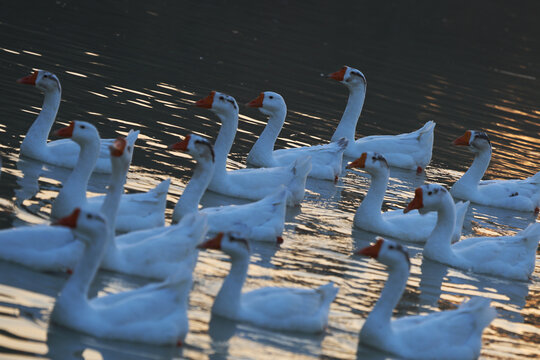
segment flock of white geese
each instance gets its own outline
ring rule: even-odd
[[[439,184],[426,184],[416,189],[415,196],[405,209],[381,212],[381,207],[388,183],[390,166],[422,173],[431,159],[435,123],[430,121],[418,130],[407,134],[354,138],[355,131],[366,93],[366,78],[359,70],[346,66],[329,76],[349,88],[349,98],[342,118],[329,144],[274,150],[274,144],[283,126],[287,111],[283,98],[275,92],[264,92],[248,104],[268,116],[268,123],[246,158],[253,167],[231,171],[226,169],[227,159],[237,130],[239,109],[234,97],[214,91],[195,105],[213,111],[222,124],[214,144],[199,135],[191,134],[169,148],[190,154],[196,162],[193,175],[175,206],[171,225],[165,226],[164,215],[169,179],[146,193],[124,194],[124,185],[139,132],[131,130],[125,138],[101,139],[96,128],[90,123],[75,120],[55,133],[61,140],[47,141],[61,100],[61,86],[57,76],[40,69],[17,82],[35,86],[45,94],[41,111],[21,144],[20,155],[50,164],[73,169],[52,205],[50,225],[22,226],[0,231],[0,258],[27,266],[39,271],[68,271],[71,275],[56,300],[51,321],[97,337],[162,345],[173,344],[181,345],[188,331],[187,313],[193,272],[200,249],[219,249],[230,256],[231,267],[212,306],[212,313],[234,320],[276,330],[315,333],[325,331],[330,306],[339,290],[331,282],[316,289],[268,287],[242,293],[250,261],[250,241],[282,242],[286,207],[301,204],[307,176],[334,181],[343,173],[342,155],[356,158],[345,167],[362,169],[371,175],[370,188],[355,214],[353,226],[385,236],[423,244],[423,256],[459,269],[526,282],[534,270],[536,250],[540,236],[540,224],[534,223],[513,236],[459,238],[469,202],[521,211],[538,212],[540,205],[540,173],[523,180],[481,180],[491,159],[491,145],[486,132],[470,130],[454,141],[455,145],[467,146],[474,154],[474,160],[468,171],[448,190]],[[473,297],[454,310],[392,319],[392,312],[403,292],[409,275],[410,264],[407,249],[396,242],[379,237],[375,244],[355,252],[374,258],[387,266],[389,277],[377,303],[367,318],[360,332],[360,343],[406,358],[476,358],[480,355],[482,331],[497,315],[487,298]],[[150,284],[134,290],[88,299],[88,289],[99,268],[155,279]],[[207,189],[229,196],[253,200],[248,204],[199,209],[199,201]],[[107,196],[86,198],[87,186],[92,172],[111,173]],[[455,203],[453,197],[464,201]]]

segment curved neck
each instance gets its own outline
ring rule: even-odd
[[[475,154],[475,157],[471,166],[466,172],[455,184],[466,184],[466,186],[474,186],[475,189],[478,185],[489,165],[491,157],[491,148]]]
[[[44,99],[41,111],[38,116],[34,121],[27,133],[21,145],[21,151],[29,151],[28,147],[43,146],[46,144],[49,134],[56,117],[60,105],[61,97],[61,90],[54,90],[52,91],[48,91],[44,93]]]
[[[437,221],[434,229],[428,238],[424,247],[423,253],[432,259],[447,263],[449,258],[453,255],[451,247],[451,240],[455,225],[456,213],[454,201],[447,191],[439,203],[437,210]]]
[[[331,141],[337,141],[343,137],[347,138],[349,141],[349,146],[354,143],[356,126],[365,100],[366,88],[363,87],[359,89],[350,89],[348,101],[342,117],[332,137]]]
[[[186,214],[197,212],[200,201],[209,184],[214,172],[214,162],[208,158],[199,158],[191,179],[186,186],[180,198],[175,206],[173,214],[173,223],[178,223]]]
[[[376,304],[366,320],[362,330],[367,331],[374,335],[379,334],[385,337],[390,335],[391,329],[391,319],[393,311],[404,292],[409,274],[409,268],[407,262],[402,262],[388,267],[389,275],[383,290]]]
[[[214,146],[215,154],[215,172],[225,173],[226,169],[227,158],[233,143],[238,125],[238,111],[225,114],[218,113],[217,115],[220,119],[222,124]]]
[[[108,222],[109,230],[114,234],[117,213],[123,192],[127,174],[129,167],[129,161],[126,165],[122,158],[119,158],[111,156],[112,173],[109,182],[107,193],[100,210],[107,220]]]
[[[229,317],[232,315],[237,316],[240,308],[241,292],[242,288],[247,276],[247,272],[249,264],[249,255],[242,257],[231,257],[231,267],[229,273],[225,279],[219,292],[216,297],[212,308],[212,312]]]
[[[261,158],[267,158],[271,159],[274,148],[275,142],[283,126],[286,116],[286,107],[270,113],[267,124],[259,137],[253,146],[248,156],[255,156]]]
[[[98,269],[104,254],[105,246],[111,235],[111,233],[108,228],[104,228],[104,234],[100,233],[94,238],[85,240],[85,248],[74,269],[73,273],[67,281],[57,301],[61,301],[63,297],[72,301],[73,298],[82,298],[87,299],[88,295],[89,287]],[[75,237],[80,239],[80,235],[75,233]]]
[[[388,183],[389,175],[389,169],[384,174],[380,173],[371,173],[371,181],[370,186],[367,193],[359,207],[356,212],[357,216],[368,216],[372,218],[375,214],[378,217],[382,218],[381,209]]]

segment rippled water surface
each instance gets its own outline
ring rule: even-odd
[[[5,228],[45,222],[66,170],[18,158],[20,143],[40,109],[43,95],[36,89],[14,83],[37,67],[56,73],[62,82],[63,99],[54,129],[77,119],[92,122],[107,139],[136,127],[141,130],[126,188],[131,192],[147,190],[166,178],[173,178],[166,215],[169,222],[175,202],[189,179],[193,164],[187,157],[165,151],[166,146],[192,131],[214,140],[220,127],[213,114],[192,104],[214,89],[230,94],[242,105],[267,89],[283,94],[290,111],[276,147],[291,147],[328,141],[339,121],[347,99],[347,88],[323,76],[347,64],[363,71],[369,83],[365,104],[357,129],[358,136],[412,131],[431,118],[437,123],[432,161],[424,176],[393,170],[384,208],[403,208],[413,195],[414,188],[427,181],[451,185],[471,163],[472,154],[449,143],[468,129],[487,130],[494,146],[493,159],[485,178],[523,178],[538,172],[540,124],[539,93],[538,2],[479,1],[469,4],[429,2],[415,8],[407,4],[352,1],[328,4],[324,1],[292,2],[213,1],[209,2],[141,1],[38,1],[4,3],[0,17],[1,110],[0,135],[1,174],[0,183],[0,227]],[[354,213],[370,184],[365,173],[344,171],[338,184],[308,179],[306,198],[301,207],[288,209],[284,245],[254,244],[246,290],[270,285],[314,287],[333,280],[341,289],[331,308],[328,330],[319,336],[278,333],[210,317],[210,307],[229,266],[227,257],[214,251],[200,253],[189,312],[190,332],[183,348],[154,347],[101,340],[47,324],[57,294],[69,275],[37,272],[0,260],[0,353],[19,358],[193,358],[384,358],[389,356],[357,345],[359,329],[378,298],[386,277],[385,268],[375,261],[351,255],[353,250],[372,241],[376,235],[351,229]],[[484,331],[482,357],[499,359],[536,357],[540,340],[540,266],[528,282],[508,281],[464,272],[422,259],[420,246],[409,245],[413,268],[405,293],[394,315],[425,314],[454,307],[472,294],[490,297],[500,316]],[[534,215],[472,205],[466,217],[465,236],[512,234],[536,220]],[[230,168],[240,168],[266,120],[257,110],[241,106],[240,125],[231,155]],[[144,285],[147,280],[99,271],[91,294],[113,293]],[[203,206],[243,202],[206,193]],[[94,176],[89,191],[103,193],[108,177]]]

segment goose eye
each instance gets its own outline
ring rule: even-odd
[[[91,219],[94,217],[90,214],[87,214],[86,218],[87,216],[87,219]]]
[[[274,97],[273,96],[269,96],[269,99],[273,99]]]
[[[432,191],[430,191],[429,190],[428,195],[432,195]]]
[[[222,96],[219,97],[220,100],[224,100],[224,97]]]
[[[389,245],[388,249],[389,248],[390,249],[394,249],[394,246],[393,245]]]
[[[131,146],[128,146],[127,149],[129,153],[131,150]]]
[[[85,129],[85,125],[80,125],[81,130],[82,129]]]

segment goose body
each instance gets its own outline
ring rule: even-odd
[[[408,316],[392,320],[392,313],[404,291],[409,274],[410,265],[408,255],[405,248],[391,241],[378,238],[376,244],[360,250],[358,254],[374,257],[388,267],[389,275],[384,288],[375,306],[367,318],[360,332],[360,343],[389,352],[402,358],[413,359],[475,359],[479,357],[482,343],[481,338],[484,328],[489,325],[496,316],[496,310],[491,307],[488,299],[476,297],[462,303],[457,309],[416,316]]]
[[[344,155],[356,158],[360,157],[362,153],[370,151],[383,154],[390,166],[411,170],[422,171],[431,160],[434,135],[433,134],[435,125],[434,121],[429,121],[421,128],[413,132],[396,135],[371,136],[355,139],[355,131],[365,98],[367,83],[365,76],[358,70],[345,65],[341,70],[330,75],[330,77],[344,84],[349,90],[349,99],[341,120],[332,137],[332,141],[337,141],[344,137],[348,140],[348,145]]]
[[[362,153],[361,157],[350,163],[346,168],[361,168],[368,172],[371,176],[371,182],[369,190],[355,214],[354,219],[354,226],[369,231],[401,240],[412,242],[425,242],[431,233],[437,221],[437,213],[430,213],[422,215],[417,211],[413,210],[405,214],[402,210],[392,210],[385,212],[381,212],[381,208],[388,183],[390,171],[384,156],[380,154],[371,152]],[[456,203],[456,219],[453,233],[452,234],[452,242],[458,241],[461,236],[464,219],[468,208],[469,201]]]
[[[242,169],[231,171],[226,170],[227,157],[233,143],[238,124],[238,105],[233,97],[214,91],[207,97],[196,102],[197,106],[210,109],[221,119],[222,123],[214,148],[216,157],[214,174],[208,186],[209,190],[229,196],[254,200],[259,200],[270,194],[274,193],[283,185],[287,186],[288,194],[287,204],[292,206],[300,204],[304,196],[306,179],[311,167],[311,158],[308,156],[298,159],[290,165],[272,168]]]
[[[41,111],[28,131],[20,147],[20,155],[58,166],[72,168],[76,165],[79,155],[79,146],[75,143],[66,139],[63,139],[47,142],[50,131],[54,122],[60,105],[61,97],[61,87],[60,82],[57,76],[47,71],[41,70],[37,70],[32,74],[18,80],[19,83],[32,85],[44,92],[44,100]],[[99,154],[93,171],[103,173],[111,173],[111,165],[109,159],[109,152],[108,147],[113,143],[114,139],[104,139],[100,141]]]
[[[217,237],[204,243],[199,247],[214,249],[220,249],[231,257],[231,269],[215,299],[211,313],[234,320],[249,323],[261,327],[277,330],[294,331],[310,333],[318,333],[323,331],[327,324],[329,308],[339,289],[329,283],[316,289],[309,289],[270,287],[262,288],[245,293],[241,292],[246,277],[249,264],[249,243],[243,239],[238,239],[226,234],[220,233]]]
[[[480,181],[489,165],[492,151],[491,144],[487,135],[485,132],[468,130],[464,135],[454,141],[454,145],[459,145],[468,146],[471,151],[476,155],[471,166],[467,171],[452,187],[450,191],[455,198],[466,199],[479,204],[521,211],[534,211],[538,212],[540,207],[540,172],[526,179],[520,180],[496,180]]]
[[[187,309],[189,293],[192,281],[192,271],[187,271],[183,268],[160,283],[153,283],[134,290],[106,296],[88,299],[89,286],[96,273],[107,246],[107,242],[113,239],[106,219],[99,213],[76,209],[70,216],[59,220],[60,224],[74,229],[75,238],[84,243],[84,253],[57,299],[50,320],[89,335],[103,338],[161,345],[181,344],[188,331]],[[195,244],[192,244],[191,251],[196,252]]]
[[[535,268],[536,252],[540,238],[540,223],[533,223],[523,230],[512,236],[466,238],[455,244],[450,245],[450,239],[454,230],[455,218],[455,207],[451,196],[445,188],[436,184],[428,184],[416,189],[414,198],[405,210],[418,209],[422,213],[433,211],[438,212],[437,224],[428,238],[423,250],[424,257],[467,271],[524,281],[528,280]]]
[[[264,167],[272,167],[285,166],[293,163],[296,159],[307,156],[311,156],[312,168],[308,176],[315,178],[336,181],[342,170],[342,161],[343,155],[348,143],[347,139],[343,138],[329,144],[286,149],[274,150],[274,144],[282,128],[286,117],[287,109],[285,102],[282,96],[274,92],[267,91],[260,94],[259,97],[248,103],[248,106],[258,108],[261,112],[269,117],[266,127],[253,146],[247,157],[247,163],[255,166]]]
[[[63,186],[53,204],[51,214],[52,218],[60,218],[68,214],[78,207],[85,206],[94,211],[100,208],[104,202],[105,196],[99,196],[87,199],[86,192],[88,181],[97,158],[99,145],[99,134],[94,126],[86,122],[74,121],[68,127],[61,129],[57,132],[59,136],[69,137],[81,147],[77,164]],[[166,196],[170,182],[169,178],[147,193],[125,194],[121,196],[119,211],[116,223],[116,231],[125,232],[160,226],[164,225],[164,212],[166,204]]]
[[[240,205],[232,205],[208,208],[198,210],[200,200],[213,176],[214,168],[214,154],[212,145],[206,139],[191,133],[182,141],[170,146],[174,149],[189,153],[197,162],[192,178],[175,206],[173,214],[173,223],[180,221],[186,214],[198,212],[206,215],[209,227],[209,232],[214,233],[225,231],[236,231],[242,228],[242,236],[248,239],[256,241],[267,241],[274,242],[281,237],[284,227],[288,190],[283,186],[274,193],[268,195],[262,199],[251,203]]]

